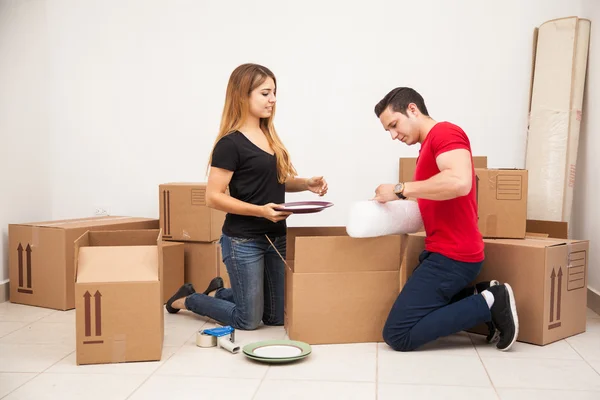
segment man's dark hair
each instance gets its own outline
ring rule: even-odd
[[[401,113],[407,117],[407,109],[409,104],[414,103],[423,115],[429,116],[428,111],[425,105],[423,97],[418,92],[411,88],[405,87],[398,87],[389,92],[375,107],[374,110],[377,117],[379,117],[388,106],[391,106],[392,111]]]

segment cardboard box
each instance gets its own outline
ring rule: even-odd
[[[528,174],[527,170],[507,169],[482,169],[476,168],[476,184],[479,224],[479,229],[484,238],[525,238],[527,214],[527,200]]]
[[[202,242],[210,242],[218,240],[221,235],[226,213],[210,208],[206,206],[206,183],[170,183],[159,185],[160,225],[163,231],[163,240]]]
[[[218,276],[222,276],[226,288],[230,288],[230,282],[226,267],[222,260],[221,246],[218,241],[210,243],[185,243],[184,247],[185,251],[185,282],[193,285],[196,291],[201,292],[207,288],[211,280]]]
[[[104,231],[92,232],[88,231],[75,241],[75,288],[76,310],[76,359],[78,365],[87,364],[112,363],[139,361],[157,361],[161,359],[164,335],[164,317],[161,281],[163,273],[162,266],[163,255],[160,235],[153,231]]]
[[[171,296],[185,283],[184,264],[184,243],[178,242],[169,242],[165,241],[162,243],[163,249],[163,278],[162,282],[163,292],[163,303],[166,303]]]
[[[10,302],[63,310],[69,310],[75,308],[73,275],[74,261],[74,241],[87,230],[108,230],[157,229],[159,221],[155,219],[111,216],[112,217],[100,217],[9,225],[9,258]]]
[[[587,285],[587,269],[589,242],[548,238],[527,238],[523,239],[485,239],[485,259],[482,270],[475,282],[488,281],[494,279],[509,283],[514,290],[520,326],[518,340],[532,344],[545,345],[586,331]],[[408,271],[409,276],[418,264],[418,256],[424,248],[424,234],[411,235],[403,265]],[[487,327],[483,324],[470,330],[477,333],[487,334]]]
[[[399,159],[399,182],[404,182],[413,181],[416,167],[417,158],[413,157],[403,157]],[[487,168],[487,156],[473,156],[473,162],[474,168]]]
[[[401,240],[401,236],[390,236],[360,239],[347,237],[345,228],[336,227],[324,228],[289,228],[287,240],[287,259],[285,291],[285,328],[290,339],[303,341],[312,344],[383,342],[382,331],[390,310],[398,295]]]

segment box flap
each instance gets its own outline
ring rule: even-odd
[[[159,253],[156,245],[152,246],[119,246],[79,247],[78,259],[77,283],[135,282],[159,281]]]
[[[493,244],[498,243],[508,245],[530,247],[544,248],[553,247],[570,244],[577,243],[585,242],[586,241],[574,240],[570,240],[551,238],[535,237],[529,237],[525,239],[484,239],[485,244]]]
[[[167,186],[184,187],[188,188],[191,187],[202,187],[206,188],[207,184],[206,182],[172,182],[168,183],[164,183],[159,185],[159,187]]]
[[[545,234],[552,238],[568,239],[568,223],[566,222],[553,221],[531,220],[528,219],[526,222],[526,228],[527,232]]]
[[[89,240],[89,246],[131,246],[156,245],[159,235],[159,229],[143,229],[141,230],[126,230],[104,231],[90,231]]]
[[[74,241],[74,274],[73,278],[75,283],[77,281],[78,267],[78,261],[80,248],[84,247],[89,246],[89,231],[84,232],[79,238]]]
[[[54,221],[18,224],[12,224],[15,225],[63,229],[72,229],[106,225],[116,223],[136,222],[145,221],[152,221],[152,218],[145,218],[122,216],[112,216],[108,217],[96,217],[81,219],[75,219]]]

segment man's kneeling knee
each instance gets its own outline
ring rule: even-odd
[[[414,350],[410,343],[410,336],[409,331],[399,332],[385,327],[383,331],[383,339],[393,350],[402,352],[406,352]]]

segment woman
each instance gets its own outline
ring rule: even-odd
[[[284,325],[284,288],[285,264],[281,257],[286,258],[286,218],[291,214],[277,210],[277,205],[285,202],[285,192],[311,191],[322,196],[327,193],[328,187],[322,176],[308,179],[298,178],[287,151],[276,132],[273,123],[276,99],[276,78],[268,68],[254,64],[244,64],[234,70],[229,79],[220,128],[209,162],[210,168],[207,189],[207,203],[209,207],[227,212],[221,239],[222,255],[230,278],[232,289],[224,289],[221,277],[215,278],[202,294],[196,293],[191,284],[184,285],[167,301],[166,309],[173,314],[184,308],[238,329],[249,330],[256,329],[262,320],[265,325]]]

